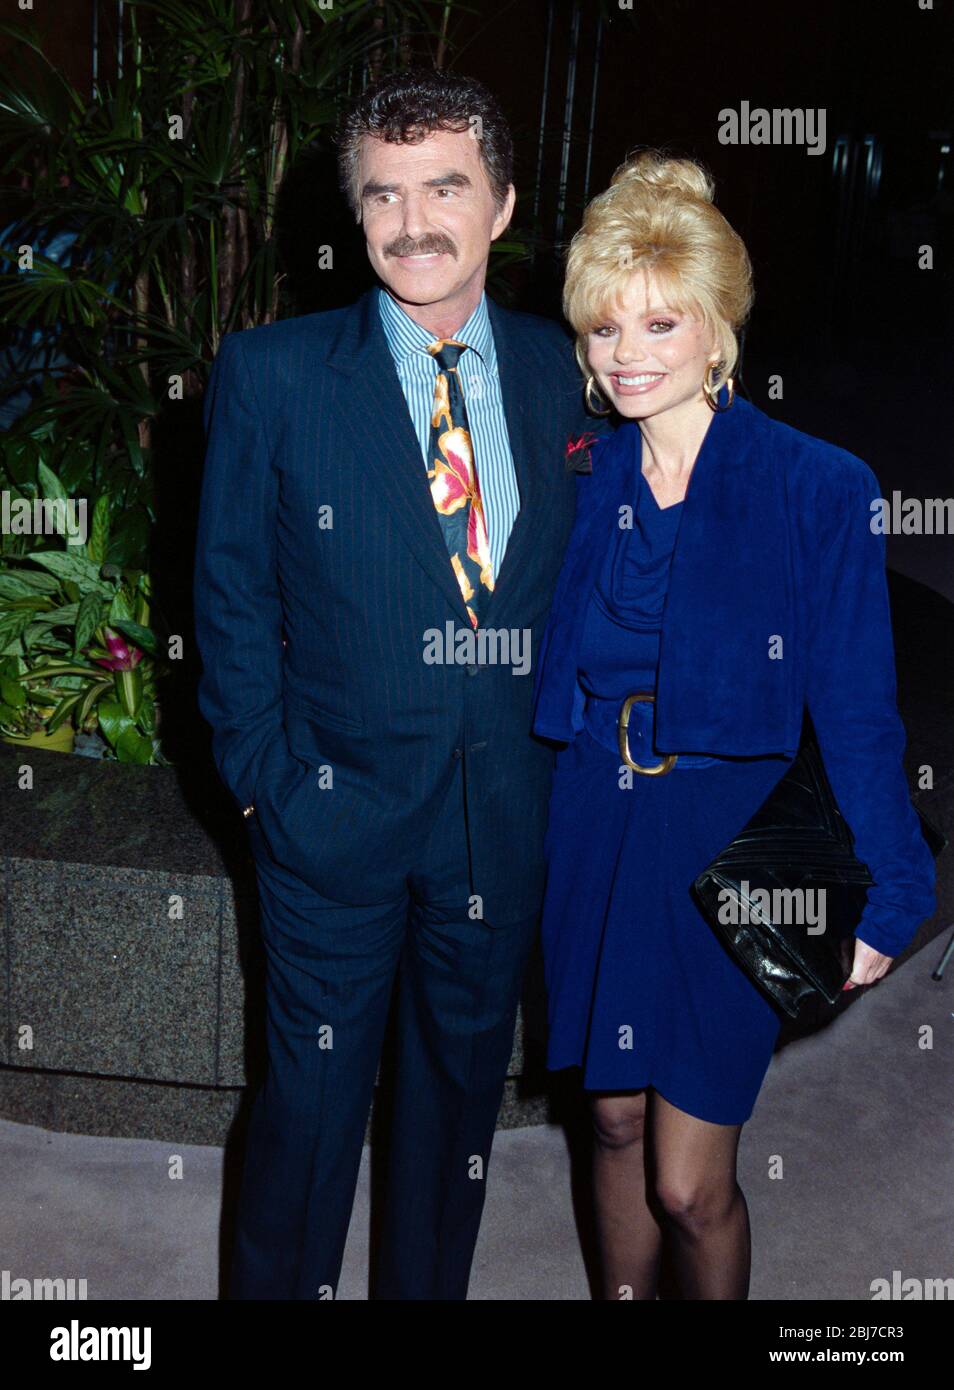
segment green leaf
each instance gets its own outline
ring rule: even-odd
[[[79,605],[75,603],[71,603],[52,610],[34,613],[36,623],[50,627],[59,626],[73,626],[78,619]]]
[[[17,573],[0,573],[0,600],[13,600],[23,597],[35,597],[35,592],[23,580]]]
[[[156,708],[155,701],[144,696],[138,717],[138,725],[146,735],[154,735],[157,727]]]
[[[74,648],[78,654],[89,644],[102,619],[104,604],[102,596],[96,593],[87,593],[79,604],[76,622],[74,640]]]
[[[71,646],[53,635],[52,629],[33,622],[30,627],[25,630],[22,637],[22,644],[29,652],[37,649],[49,654],[59,653],[68,658],[71,652]],[[14,649],[19,654],[19,646]]]
[[[82,556],[60,551],[36,551],[31,553],[31,559],[47,568],[61,580],[75,582],[83,591],[92,589],[106,596],[112,593],[111,587],[99,578],[98,567]]]
[[[97,681],[90,684],[77,711],[77,727],[82,726],[86,721],[93,704],[97,699],[101,699],[109,687],[106,683]]]
[[[99,726],[110,745],[116,747],[118,741],[125,731],[134,729],[134,722],[125,711],[119,702],[114,700],[101,700],[97,707]]]
[[[36,613],[47,609],[50,602],[47,598],[34,595],[0,600],[0,611],[7,613],[12,612],[25,612]]]
[[[117,626],[120,620],[127,621],[132,619],[132,610],[128,599],[123,589],[115,590],[109,609],[108,618],[110,625]]]
[[[34,615],[32,611],[26,611],[0,612],[0,653],[5,654],[12,650],[18,650],[20,636],[33,621]]]
[[[109,540],[111,503],[108,493],[103,493],[97,500],[93,512],[90,533],[87,545],[87,551],[90,559],[93,563],[101,565],[105,562]]]
[[[0,597],[16,597],[26,593],[53,594],[59,589],[59,582],[54,576],[41,571],[31,570],[23,568],[0,573]]]
[[[124,730],[117,739],[115,747],[119,761],[144,765],[152,760],[153,744],[151,739],[142,735],[134,726]]]
[[[7,705],[15,709],[23,708],[27,701],[27,692],[19,683],[7,678],[0,678],[0,698]]]
[[[127,714],[134,720],[138,718],[142,697],[142,675],[141,668],[115,672],[115,681],[120,693],[121,702]]]
[[[62,724],[74,706],[78,703],[82,696],[82,692],[66,695],[59,703],[46,723],[47,732],[52,733]]]
[[[39,496],[54,499],[65,503],[70,500],[59,478],[43,461],[39,459],[37,468],[39,489]]]

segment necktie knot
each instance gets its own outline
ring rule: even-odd
[[[437,342],[429,345],[427,349],[435,358],[442,370],[446,371],[455,369],[463,352],[467,350],[468,345],[454,340],[438,340]]]

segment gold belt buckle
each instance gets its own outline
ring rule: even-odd
[[[654,692],[637,692],[627,696],[621,709],[618,721],[618,737],[620,754],[626,766],[640,774],[652,776],[665,774],[671,771],[677,760],[678,755],[668,754],[657,765],[646,767],[635,763],[630,756],[628,740],[628,725],[632,705],[636,702],[654,702]]]

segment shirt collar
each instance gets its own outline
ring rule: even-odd
[[[435,335],[414,321],[397,303],[387,291],[378,287],[378,306],[386,338],[396,362],[411,356],[422,356],[433,362],[433,356],[427,352],[427,345],[436,341]],[[493,360],[493,342],[485,291],[465,324],[453,337],[463,342],[489,365]]]

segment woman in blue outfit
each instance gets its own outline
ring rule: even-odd
[[[534,731],[559,743],[546,840],[548,872],[542,935],[549,1004],[549,1068],[579,1067],[594,1121],[594,1188],[606,1297],[654,1298],[662,1240],[669,1239],[684,1298],[741,1299],[748,1294],[750,1243],[747,1207],[736,1177],[737,1146],[771,1059],[782,1016],[723,946],[690,895],[692,881],[759,808],[795,755],[807,705],[832,786],[874,880],[857,934],[850,987],[874,983],[934,908],[934,865],[910,801],[901,759],[906,736],[898,712],[882,537],[871,523],[880,489],[869,467],[846,452],[772,420],[733,392],[738,332],[752,304],[751,268],[743,242],[713,205],[709,176],[696,163],[644,151],[617,170],[609,189],[591,203],[569,252],[564,300],[592,410],[594,387],[621,417],[616,429],[597,439],[578,478],[577,513],[536,668]]]

